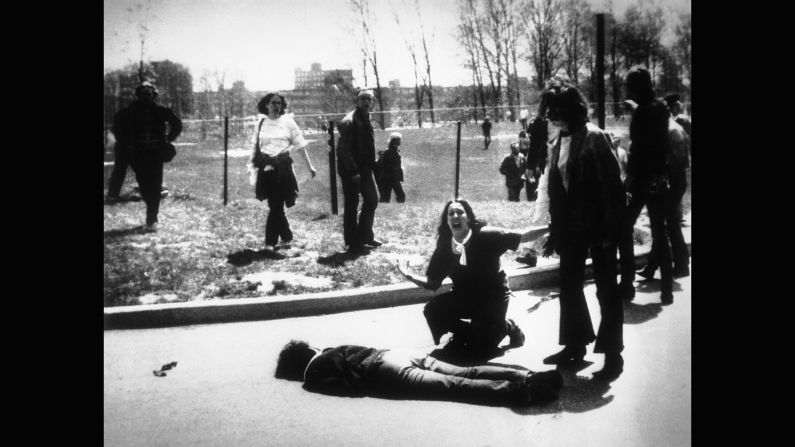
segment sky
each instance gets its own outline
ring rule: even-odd
[[[323,69],[352,69],[356,86],[364,85],[360,47],[360,29],[348,0],[104,0],[104,70],[110,71],[140,60],[140,24],[145,23],[144,60],[169,60],[187,66],[194,80],[194,90],[201,90],[200,76],[214,72],[224,74],[227,89],[236,80],[243,80],[250,91],[289,90],[294,88],[294,69],[309,70],[312,63],[320,63]],[[402,86],[414,86],[413,64],[406,48],[406,39],[417,44],[419,32],[418,10],[421,16],[429,49],[433,84],[443,86],[471,84],[471,74],[462,65],[465,57],[455,38],[457,19],[456,0],[378,0],[369,0],[375,20],[370,23],[375,36],[381,84],[388,85],[388,80],[399,79]],[[657,0],[666,6],[690,11],[690,0]],[[634,0],[613,0],[614,9],[620,13]],[[519,76],[532,74],[527,63],[519,64]],[[373,75],[368,74],[367,85],[375,86]],[[400,17],[401,27],[396,26],[394,14]],[[592,0],[595,5],[603,0]]]

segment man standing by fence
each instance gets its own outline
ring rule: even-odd
[[[128,107],[121,110],[114,116],[112,131],[116,138],[116,156],[123,155],[133,168],[142,198],[146,204],[146,229],[152,231],[157,225],[163,175],[163,162],[159,150],[162,144],[174,141],[182,131],[182,122],[170,108],[156,104],[157,88],[149,82],[144,82],[135,89],[136,98]],[[107,195],[118,194],[117,190],[110,188],[121,187],[124,171],[121,171],[121,180],[119,181],[115,168]],[[168,132],[166,135],[166,124],[168,124]],[[126,163],[122,168],[126,170]],[[113,180],[118,181],[118,186]]]
[[[338,171],[341,178],[344,200],[344,214],[343,218],[344,240],[348,252],[355,254],[367,254],[367,247],[375,248],[383,244],[374,238],[373,229],[374,214],[379,200],[374,174],[375,164],[375,154],[374,133],[370,118],[370,112],[374,99],[373,93],[369,90],[361,90],[356,97],[357,104],[356,109],[347,114],[339,124],[340,135],[337,154]],[[360,194],[363,201],[361,213],[357,215]]]

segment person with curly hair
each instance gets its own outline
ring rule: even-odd
[[[293,167],[292,150],[299,149],[313,178],[317,172],[313,166],[306,149],[307,143],[292,116],[284,114],[288,103],[284,96],[278,93],[272,92],[265,95],[259,102],[257,106],[259,112],[264,115],[258,120],[254,148],[251,160],[252,169],[261,171],[257,176],[256,193],[258,200],[267,200],[269,210],[265,230],[265,251],[274,251],[280,237],[282,242],[289,243],[294,239],[285,213],[285,206],[290,207],[294,206],[298,193],[298,186]]]

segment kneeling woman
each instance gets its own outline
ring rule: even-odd
[[[454,333],[453,342],[475,359],[492,358],[496,352],[498,345],[507,334],[510,338],[510,347],[517,347],[524,344],[524,335],[519,327],[511,319],[505,320],[511,294],[506,276],[500,265],[500,256],[508,250],[517,250],[519,243],[531,241],[546,233],[547,227],[537,227],[523,233],[487,226],[485,222],[477,219],[469,203],[464,200],[451,200],[445,204],[438,230],[437,245],[429,263],[425,278],[409,273],[404,267],[398,266],[401,273],[413,283],[430,290],[437,290],[447,276],[453,281],[452,291],[434,296],[426,305],[424,313],[435,344],[439,344],[441,337],[448,332]],[[467,323],[461,319],[471,319]]]
[[[293,235],[285,214],[284,207],[292,207],[298,195],[298,187],[293,168],[293,161],[290,155],[293,148],[300,149],[313,178],[317,174],[305,148],[308,143],[303,137],[293,118],[284,115],[287,104],[285,98],[277,93],[268,93],[259,102],[257,107],[259,112],[266,115],[258,121],[255,147],[251,162],[254,168],[262,169],[263,175],[257,180],[256,195],[259,200],[267,200],[269,212],[266,222],[265,238],[266,250],[273,250],[280,237],[284,243],[292,241]]]

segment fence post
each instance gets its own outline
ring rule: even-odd
[[[229,121],[228,116],[224,116],[224,160],[223,183],[223,203],[226,207],[228,199],[228,125]]]
[[[328,142],[329,148],[329,168],[330,178],[331,208],[333,216],[338,214],[336,170],[336,152],[334,138],[334,120],[329,120],[328,132],[329,138]]]
[[[460,158],[460,148],[461,126],[461,122],[460,119],[457,123],[457,130],[456,153],[456,159],[455,182],[455,188],[454,199],[458,199],[459,195],[459,180]]]

